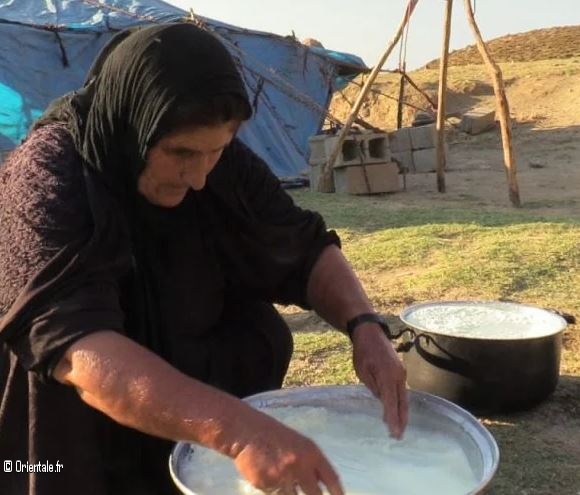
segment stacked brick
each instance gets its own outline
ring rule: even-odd
[[[387,132],[366,132],[348,134],[343,142],[333,168],[333,179],[335,192],[339,193],[360,194],[371,194],[400,191],[401,187],[398,164],[393,161]],[[317,191],[321,169],[328,160],[338,141],[338,136],[328,135],[317,135],[310,138],[310,186],[312,191]]]
[[[483,108],[477,108],[468,112],[463,115],[460,124],[460,129],[464,132],[474,135],[485,132],[496,127],[495,114],[495,110],[491,110]]]
[[[393,158],[406,173],[422,173],[435,171],[437,166],[437,155],[436,151],[437,133],[435,124],[423,125],[424,126],[402,128],[396,131],[389,133],[389,137],[391,145],[391,150]]]

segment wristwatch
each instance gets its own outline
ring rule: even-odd
[[[391,339],[391,335],[390,330],[386,321],[383,317],[375,313],[363,313],[347,321],[346,331],[351,341],[353,340],[353,333],[356,327],[361,324],[371,322],[378,324],[381,328],[387,337],[387,338]]]

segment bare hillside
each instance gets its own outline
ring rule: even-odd
[[[531,123],[538,127],[572,126],[580,124],[580,56],[575,58],[528,62],[500,63],[502,70],[512,114],[517,123]],[[449,68],[447,102],[447,116],[451,118],[477,107],[495,108],[493,88],[490,77],[483,65],[453,66]],[[397,74],[384,73],[379,75],[373,86],[371,94],[364,103],[360,116],[378,128],[391,129],[396,128],[397,100],[400,78]],[[364,75],[334,97],[330,110],[336,117],[345,120],[364,80]],[[438,69],[420,69],[409,74],[419,87],[427,93],[433,101],[437,101]],[[430,105],[418,91],[407,85],[405,93],[404,124],[409,126],[417,109],[429,109]]]
[[[513,116],[516,122],[532,122],[538,126],[568,126],[580,123],[580,25],[543,29],[501,37],[488,43],[494,58],[501,66]],[[448,117],[459,116],[472,108],[484,106],[494,108],[494,96],[490,78],[475,47],[471,46],[452,53],[448,78],[447,113]],[[395,127],[400,76],[383,72],[377,79],[371,94],[365,103],[360,116],[379,128],[391,129]],[[438,77],[438,59],[409,75],[435,102],[437,99]],[[332,113],[343,120],[348,115],[351,103],[355,100],[365,76],[361,76],[334,98],[331,108]],[[418,91],[407,85],[405,97],[404,125],[409,125],[417,109],[427,109],[431,106]]]
[[[516,156],[517,174],[523,207],[535,212],[548,215],[562,215],[573,218],[580,215],[580,202],[578,191],[580,180],[580,56],[575,57],[523,62],[500,62],[504,78],[513,124],[513,148]],[[479,208],[509,207],[501,137],[498,128],[473,137],[456,129],[462,114],[474,108],[495,108],[495,100],[491,79],[484,65],[456,65],[449,68],[446,121],[446,138],[449,148],[447,159],[447,193],[438,193],[434,174],[414,174],[408,177],[405,193],[396,196],[398,203],[426,207],[475,205]],[[395,130],[400,78],[398,74],[382,73],[376,81],[359,115],[379,129]],[[330,111],[342,121],[346,119],[364,81],[362,77],[335,96]],[[411,78],[432,100],[437,101],[438,81],[438,70],[425,68],[410,73]],[[428,109],[430,105],[418,91],[406,85],[403,125],[410,125],[417,108]]]
[[[488,41],[488,45],[492,54],[497,62],[528,62],[553,59],[562,59],[580,57],[580,25],[576,25],[535,30],[523,33],[505,36]],[[450,64],[455,66],[481,64],[481,58],[474,44],[464,48],[450,53]],[[439,59],[430,62],[425,66],[428,68],[439,68]]]

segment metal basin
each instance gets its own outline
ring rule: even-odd
[[[433,431],[442,432],[454,439],[461,445],[478,482],[477,487],[467,495],[481,494],[485,492],[495,474],[499,460],[499,450],[494,438],[484,426],[471,414],[458,406],[442,398],[424,392],[409,390],[410,415],[408,428],[418,427]],[[350,386],[325,386],[289,388],[255,395],[244,399],[256,408],[262,409],[291,406],[303,406],[324,407],[345,413],[363,413],[376,417],[382,415],[382,406],[363,385]],[[195,462],[195,445],[179,441],[174,448],[169,461],[170,473],[176,485],[184,495],[204,495],[193,492],[185,485],[182,469],[187,463]]]

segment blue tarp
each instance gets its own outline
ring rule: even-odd
[[[118,30],[137,24],[173,22],[188,17],[189,13],[158,0],[111,0],[104,2],[93,0],[0,0],[0,150],[10,150],[22,140],[31,124],[43,111],[51,100],[82,85],[86,72],[97,53]],[[319,131],[333,91],[344,77],[367,69],[361,59],[353,55],[309,48],[291,38],[240,28],[202,17],[196,19],[220,36],[240,63],[249,94],[256,107],[255,117],[240,130],[240,138],[266,161],[279,177],[295,177],[306,168],[308,156],[308,137]]]

